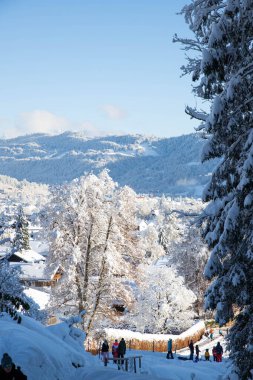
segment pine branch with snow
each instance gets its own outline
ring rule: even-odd
[[[204,129],[209,138],[202,155],[203,161],[219,157],[223,158],[214,171],[211,180],[203,194],[203,200],[210,203],[205,212],[203,227],[203,234],[212,252],[204,274],[213,281],[207,292],[206,307],[216,309],[216,319],[221,325],[233,318],[236,310],[235,323],[228,338],[232,357],[240,379],[247,380],[253,367],[253,353],[252,349],[253,337],[252,305],[253,293],[251,282],[253,275],[252,227],[253,199],[253,134],[252,130],[253,118],[252,110],[253,106],[253,7],[252,0],[211,0],[197,1],[183,7],[182,13],[201,46],[201,69],[194,92],[203,99],[209,100],[211,105],[209,114],[205,121]]]
[[[20,323],[22,318],[22,314],[28,315],[33,317],[33,318],[42,320],[45,316],[43,312],[39,312],[39,307],[32,299],[25,295],[24,288],[19,279],[18,271],[10,267],[9,263],[6,259],[0,260],[0,311],[8,313],[13,319]]]

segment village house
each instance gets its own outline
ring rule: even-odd
[[[8,257],[8,261],[11,262],[16,262],[35,263],[43,262],[45,261],[45,257],[33,250],[21,250],[23,251],[18,251],[14,252]]]
[[[39,263],[33,262],[10,262],[10,265],[16,269],[20,272],[20,279],[23,284],[28,287],[33,287],[37,288],[46,287],[50,287],[54,286],[57,281],[61,278],[63,272],[60,267],[56,267],[50,271],[46,266],[44,261],[37,262]]]

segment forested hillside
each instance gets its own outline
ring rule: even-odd
[[[29,135],[7,140],[0,140],[0,174],[10,176],[21,180],[25,179],[29,181],[50,184],[58,184],[71,180],[91,171],[97,174],[104,168],[110,169],[110,177],[121,185],[128,185],[138,193],[161,195],[161,194],[199,197],[209,178],[216,162],[210,161],[202,164],[200,158],[204,141],[198,134],[194,134],[171,138],[163,138],[147,137],[139,135],[113,136],[94,138],[89,138],[77,133],[65,133],[54,136],[39,134]]]

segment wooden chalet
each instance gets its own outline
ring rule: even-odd
[[[57,281],[61,278],[63,272],[60,267],[55,267],[54,269],[50,270],[47,269],[45,262],[33,263],[27,263],[21,262],[17,263],[11,262],[11,266],[17,269],[20,273],[20,279],[23,284],[28,287],[51,287],[55,285]]]

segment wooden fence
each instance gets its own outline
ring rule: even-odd
[[[157,340],[151,340],[129,339],[130,340],[125,339],[127,348],[127,350],[138,350],[158,352],[167,352],[167,344],[168,340],[163,339],[161,334],[161,340],[155,339]],[[173,336],[172,350],[175,351],[188,347],[190,340],[192,340],[194,344],[201,339],[205,332],[205,328],[201,328],[200,330],[196,331],[192,334],[186,335],[182,334],[177,337]],[[102,339],[97,340],[93,338],[88,338],[85,344],[86,351],[90,352],[95,355],[100,353],[102,343]],[[109,337],[105,335],[104,338],[106,338],[110,347],[111,347],[116,338],[120,341],[121,337],[120,336],[116,337]],[[145,334],[142,335],[145,336]]]

